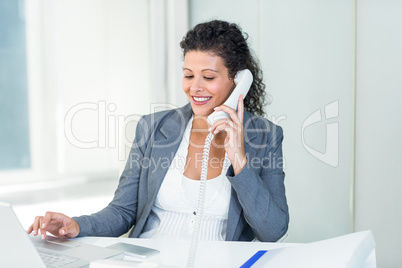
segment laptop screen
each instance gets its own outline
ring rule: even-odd
[[[1,254],[0,263],[0,267],[46,267],[39,255],[27,233],[23,228],[19,221],[10,204],[0,201],[0,250]]]

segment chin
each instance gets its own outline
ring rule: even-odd
[[[209,116],[213,111],[202,109],[197,108],[199,107],[194,108],[193,106],[193,111],[194,115],[199,116]]]

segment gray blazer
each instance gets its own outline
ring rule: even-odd
[[[193,113],[191,105],[188,104],[180,108],[142,116],[137,125],[135,137],[126,166],[121,176],[118,187],[110,204],[102,210],[89,216],[74,217],[80,227],[80,236],[119,236],[127,232],[134,226],[130,233],[129,237],[138,237],[142,232],[150,213],[165,175],[182,139],[186,125]],[[234,175],[233,166],[229,167],[226,175],[232,186],[232,190],[228,216],[226,240],[231,241],[250,241],[255,237],[262,241],[276,241],[287,232],[289,219],[288,208],[285,194],[282,149],[282,143],[283,137],[282,128],[265,119],[245,111],[244,118],[245,151],[248,161],[246,166],[239,174]]]

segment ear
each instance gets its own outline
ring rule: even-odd
[[[234,78],[235,77],[231,78],[230,78],[232,85],[233,88],[237,86],[236,85]]]
[[[234,90],[236,86],[235,82],[234,84],[234,79],[230,78],[229,78],[231,81],[230,93],[231,95]]]

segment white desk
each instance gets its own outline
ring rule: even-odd
[[[259,250],[266,250],[290,246],[297,245],[289,243],[273,243],[251,242],[227,242],[205,241],[199,241],[195,263],[195,267],[239,267]],[[113,238],[85,237],[76,239],[83,242],[105,247],[118,242],[123,242],[153,248],[158,249],[161,253],[147,259],[147,261],[154,262],[166,267],[186,267],[188,254],[190,246],[190,242],[184,241],[147,239],[123,238]],[[376,268],[376,262],[375,251],[373,251],[365,263],[364,268]]]

